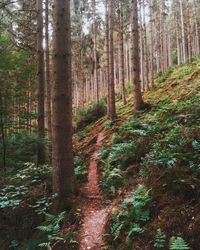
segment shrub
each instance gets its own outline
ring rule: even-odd
[[[37,148],[37,143],[42,141],[38,137],[36,134],[32,134],[32,135],[20,133],[21,134],[16,134],[6,139],[6,166],[11,167],[19,166],[26,162],[36,162]],[[0,166],[2,165],[2,161],[1,163],[2,157],[2,144],[0,144]],[[44,145],[48,146],[48,140],[44,139],[42,142]]]
[[[46,240],[43,241],[38,244],[38,247],[43,248],[53,249],[58,243],[65,242],[66,242],[67,240],[68,244],[73,244],[77,242],[73,239],[74,234],[70,231],[64,236],[62,236],[60,232],[61,230],[61,225],[64,221],[66,218],[66,212],[61,212],[60,214],[56,215],[54,215],[46,213],[46,225],[44,226],[38,226],[37,229],[43,232],[45,235]]]
[[[117,240],[120,236],[122,232],[125,232],[129,240],[133,235],[142,233],[144,231],[140,224],[140,222],[144,222],[148,221],[150,217],[150,213],[148,209],[145,207],[150,203],[151,199],[149,195],[149,191],[145,186],[141,185],[139,185],[136,191],[132,193],[131,197],[124,200],[121,206],[122,207],[121,211],[118,212],[113,214],[111,228],[111,236],[112,234],[114,240]]]
[[[80,156],[76,156],[74,159],[75,173],[76,176],[79,181],[84,181],[86,179],[87,175],[87,167],[85,162],[84,159],[83,160]]]
[[[78,130],[96,121],[100,118],[104,116],[106,114],[107,110],[106,103],[105,99],[102,99],[97,106],[96,102],[90,105],[84,109],[81,110],[77,112],[75,119],[76,123],[76,130]]]
[[[108,170],[104,172],[103,181],[101,181],[100,186],[102,189],[112,196],[113,195],[117,194],[116,193],[124,183],[124,176],[123,172],[119,169],[117,168],[115,168],[111,170]]]

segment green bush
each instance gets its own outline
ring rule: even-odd
[[[39,247],[43,248],[44,247],[49,249],[51,246],[54,246],[59,243],[63,241],[64,243],[68,238],[69,236],[62,237],[60,234],[61,227],[61,223],[65,220],[66,216],[66,212],[63,212],[56,216],[51,214],[46,213],[46,221],[47,225],[43,226],[38,226],[37,229],[45,233],[46,239],[46,240],[38,244],[38,248]]]
[[[172,74],[174,70],[174,69],[175,68],[171,67],[164,73],[161,72],[157,73],[157,74],[156,78],[159,83],[162,83],[166,81]]]
[[[177,49],[176,49],[174,50],[173,50],[172,54],[172,58],[173,64],[177,65],[178,63],[178,56]]]
[[[4,209],[5,208],[10,207],[14,208],[20,206],[28,206],[34,209],[36,213],[41,214],[46,211],[52,203],[52,201],[55,197],[55,195],[48,195],[48,193],[44,193],[44,186],[47,190],[51,177],[51,168],[47,165],[43,165],[39,167],[32,163],[25,163],[18,173],[13,173],[9,184],[3,186],[0,190],[0,208]]]
[[[99,104],[98,106],[95,102],[84,109],[78,111],[75,118],[76,128],[76,130],[78,130],[96,121],[100,118],[104,116],[105,115],[107,111],[106,101],[107,100],[103,99],[99,102]]]
[[[87,176],[87,166],[84,159],[83,159],[79,156],[75,156],[74,161],[75,171],[75,175],[78,180],[78,181],[82,181],[86,180]]]
[[[149,191],[145,186],[141,185],[139,185],[136,191],[132,193],[131,197],[124,200],[121,206],[121,211],[117,212],[112,215],[112,221],[110,231],[114,241],[118,239],[122,233],[126,233],[125,234],[129,240],[130,239],[136,234],[140,234],[144,231],[140,223],[143,222],[143,223],[149,220],[150,218],[150,211],[146,208],[149,203],[151,199],[149,195]]]
[[[115,195],[120,188],[121,187],[123,186],[124,182],[124,176],[123,172],[119,169],[118,168],[114,168],[111,170],[104,171],[103,175],[103,179],[100,183],[100,187],[110,195]]]
[[[141,148],[139,142],[132,142],[130,143],[121,143],[115,144],[110,148],[102,148],[100,151],[100,157],[101,165],[103,166],[102,171],[102,178],[100,187],[109,194],[114,195],[118,192],[123,185],[124,185],[125,171],[130,165],[132,163],[137,160],[138,154],[138,149]]]
[[[6,166],[11,167],[20,166],[24,164],[22,163],[29,162],[36,162],[37,150],[37,144],[41,141],[36,134],[31,134],[31,135],[23,133],[19,133],[7,138],[6,141]],[[2,159],[3,155],[2,157],[3,151],[2,144],[0,144],[0,166],[3,164]],[[47,147],[48,145],[48,141],[49,140],[45,139],[41,142]]]

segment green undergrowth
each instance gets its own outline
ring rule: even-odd
[[[0,242],[2,249],[23,249],[37,249],[43,244],[49,244],[49,246],[69,245],[69,249],[77,248],[77,243],[75,242],[76,236],[74,232],[77,223],[76,221],[75,209],[74,207],[70,208],[66,215],[63,224],[61,221],[56,224],[56,220],[57,216],[59,221],[59,214],[50,216],[53,210],[53,204],[57,197],[57,194],[52,195],[52,168],[48,165],[36,166],[35,163],[25,163],[19,167],[19,163],[14,166],[7,168],[2,172],[0,179],[0,230]],[[87,173],[86,164],[83,158],[77,155],[74,160],[75,173],[78,183],[82,182],[86,179]],[[60,235],[63,227],[68,227],[66,234]],[[49,221],[45,219],[49,215],[54,221]],[[39,229],[43,229],[39,233]],[[36,228],[41,225],[38,229]]]
[[[150,198],[144,206],[148,211],[148,220],[138,223],[139,218],[135,218],[134,211],[139,206],[135,200],[128,208],[122,205],[119,212],[111,218],[110,225],[110,239],[111,249],[155,249],[159,248],[168,249],[200,249],[200,244],[197,237],[200,232],[200,217],[198,211],[200,192],[200,103],[200,76],[199,72],[200,64],[200,58],[196,58],[191,65],[185,64],[179,67],[171,68],[164,76],[158,75],[155,84],[155,89],[144,94],[145,102],[150,104],[151,108],[136,115],[127,115],[131,108],[130,102],[125,106],[119,103],[117,106],[120,112],[120,122],[112,128],[113,133],[108,144],[101,149],[99,159],[102,171],[100,186],[102,190],[106,192],[109,198],[114,198],[136,179],[140,179]],[[121,247],[123,242],[126,237],[125,246]],[[129,213],[133,216],[130,220]]]
[[[8,134],[5,139],[4,146],[3,148],[3,143],[0,143],[0,166],[1,168],[6,167],[6,168],[19,167],[25,163],[26,162],[36,162],[37,148],[37,144],[39,143],[43,143],[46,149],[46,151],[48,154],[49,142],[46,138],[42,140],[38,138],[38,136],[34,133],[30,135],[26,133],[17,133],[12,135]]]
[[[100,104],[93,103],[88,106],[87,107],[80,110],[74,115],[74,120],[73,120],[75,132],[79,132],[83,130],[89,125],[90,125],[105,115],[107,110],[106,105],[106,98],[102,98],[99,103]],[[86,128],[86,132],[88,131]]]

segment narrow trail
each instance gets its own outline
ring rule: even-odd
[[[100,250],[103,245],[103,236],[105,232],[105,225],[107,221],[108,216],[111,210],[111,206],[102,206],[102,201],[103,197],[99,191],[98,182],[98,172],[97,159],[99,152],[101,146],[104,138],[103,132],[98,134],[98,135],[96,144],[94,150],[93,154],[90,161],[88,173],[88,181],[85,186],[83,192],[84,196],[86,197],[84,201],[82,206],[82,210],[84,218],[83,223],[80,229],[79,236],[80,234],[80,245],[79,250],[85,250],[89,249],[94,250]]]

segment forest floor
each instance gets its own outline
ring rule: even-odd
[[[189,249],[198,250],[200,246],[198,239],[200,217],[198,208],[199,204],[200,150],[199,104],[200,98],[199,92],[200,88],[200,59],[196,58],[192,64],[186,64],[171,69],[164,75],[159,75],[155,82],[154,90],[144,93],[144,101],[150,106],[140,113],[135,113],[131,95],[127,99],[127,104],[123,105],[121,101],[117,100],[117,109],[118,117],[115,123],[110,123],[106,116],[82,128],[77,135],[76,152],[80,152],[89,161],[88,180],[84,188],[80,189],[84,197],[83,201],[79,205],[82,209],[83,222],[79,232],[79,249],[104,249],[127,250],[132,249],[141,250],[155,250],[159,244],[165,249],[172,249],[170,245],[171,240],[182,241],[182,249]]]
[[[94,151],[90,159],[89,164],[87,181],[83,187],[82,194],[84,198],[79,205],[81,209],[83,217],[83,222],[80,228],[79,233],[79,250],[85,250],[89,249],[94,250],[99,250],[106,246],[105,237],[106,229],[109,219],[110,215],[113,211],[117,210],[121,201],[126,198],[130,197],[131,193],[133,192],[134,188],[140,181],[139,179],[136,180],[134,185],[127,189],[126,189],[109,204],[104,203],[108,199],[103,192],[99,190],[100,169],[99,171],[98,158],[100,153],[100,149],[106,141],[105,130],[98,133],[96,139],[96,143],[94,146]],[[101,125],[98,127],[101,128]]]
[[[99,189],[98,183],[99,179],[97,159],[99,152],[100,147],[102,146],[102,142],[104,138],[103,131],[97,135],[97,140],[93,154],[90,161],[88,173],[88,181],[85,185],[83,192],[85,198],[82,205],[82,211],[84,218],[82,226],[79,233],[80,237],[80,250],[92,249],[96,250],[100,249],[103,244],[103,236],[105,232],[105,227],[109,213],[110,213],[111,207],[102,205],[103,197]]]
[[[0,249],[31,250],[39,249],[39,245],[48,243],[56,250],[88,249],[121,250],[154,250],[160,247],[167,250],[172,249],[171,244],[172,240],[178,245],[182,244],[182,249],[199,250],[200,218],[200,120],[200,58],[195,58],[192,64],[185,64],[170,69],[164,74],[159,74],[155,80],[154,88],[150,91],[144,93],[144,101],[148,104],[145,110],[138,113],[134,112],[133,98],[131,94],[132,90],[127,88],[127,105],[123,104],[116,94],[116,105],[118,117],[113,124],[107,117],[105,104],[104,113],[98,116],[100,110],[90,109],[84,111],[77,127],[77,121],[74,122],[76,132],[73,137],[75,157],[74,162],[77,181],[77,196],[72,200],[73,206],[66,211],[66,216],[60,224],[60,214],[51,216],[54,220],[49,222],[44,215],[52,212],[51,207],[54,197],[52,197],[51,168],[46,165],[37,168],[32,159],[23,164],[20,160],[16,166],[1,172],[0,181]],[[13,159],[18,159],[14,153],[24,156],[27,151],[31,151],[30,143],[16,137],[10,148]],[[40,224],[43,231],[37,229]],[[66,240],[62,240],[61,236],[66,236]],[[24,150],[18,152],[18,148]]]

